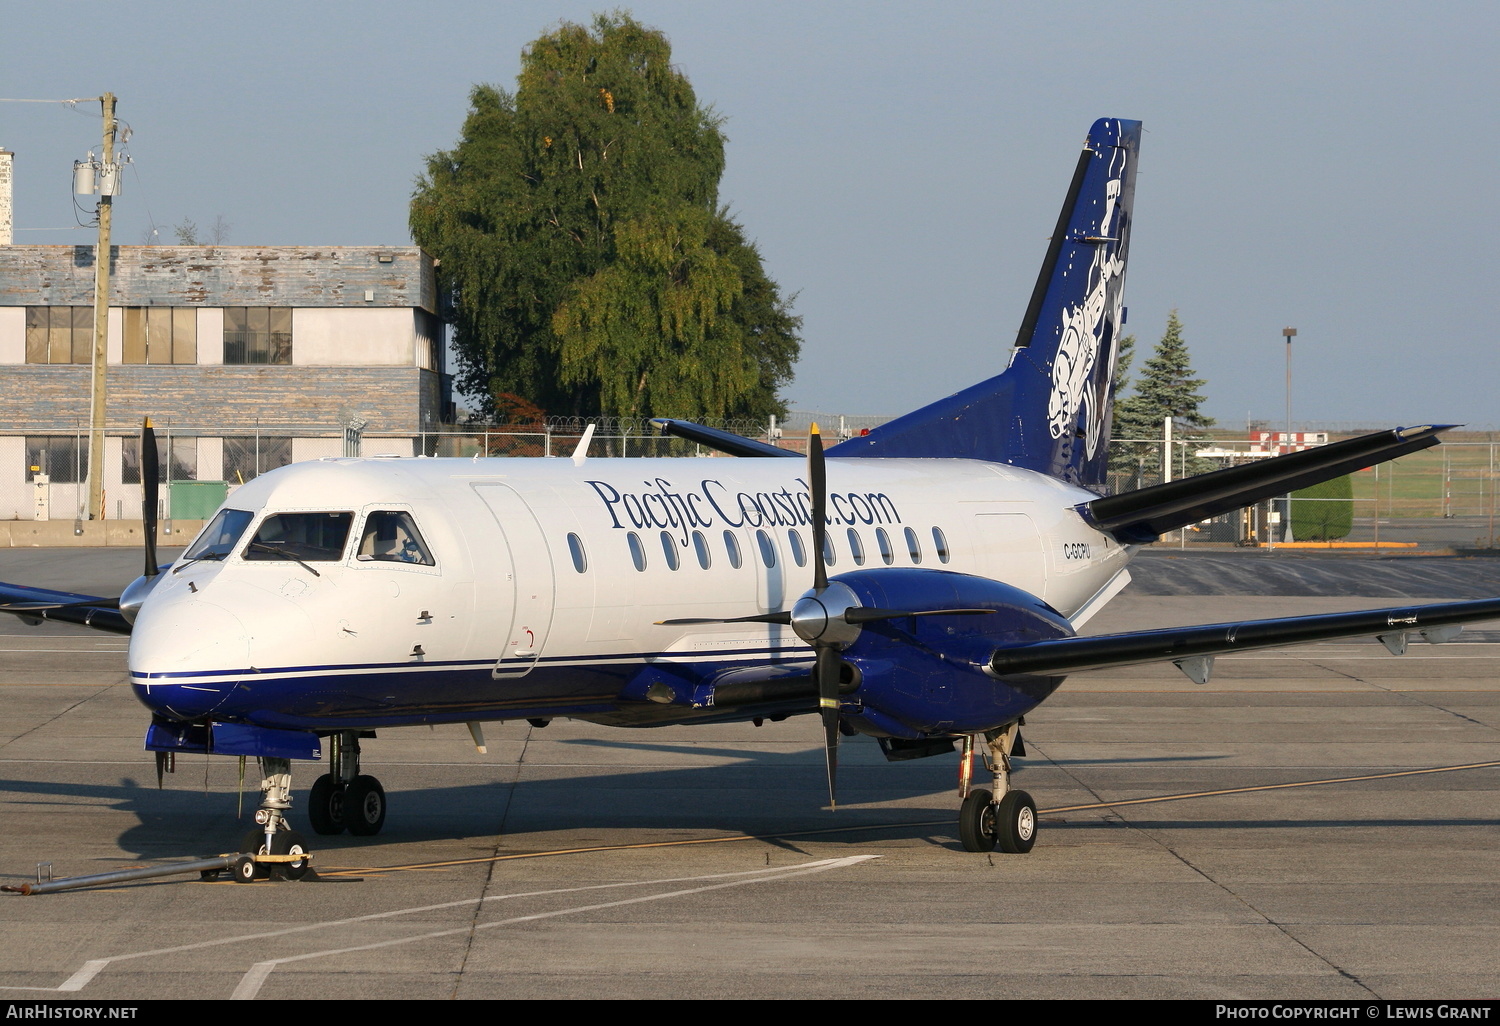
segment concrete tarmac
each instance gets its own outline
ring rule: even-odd
[[[817,721],[624,731],[573,723],[487,725],[488,755],[477,754],[464,727],[386,731],[365,745],[364,764],[388,789],[389,819],[378,838],[317,837],[305,828],[305,793],[319,769],[297,763],[297,821],[314,852],[315,879],[245,884],[188,877],[45,895],[0,894],[0,1000],[724,997],[1056,998],[1495,999],[1500,989],[1500,624],[1485,624],[1448,646],[1415,645],[1399,659],[1371,639],[1220,659],[1211,683],[1197,687],[1169,665],[1077,674],[1029,719],[1017,781],[1043,809],[1038,845],[1028,856],[966,854],[957,842],[955,756],[888,765],[868,738],[841,747],[840,808],[828,812]],[[0,642],[0,884],[26,883],[43,861],[61,878],[234,851],[259,798],[252,763],[241,801],[238,759],[183,757],[158,791],[152,757],[140,749],[147,718],[124,682],[126,639],[53,624],[30,628],[4,617]],[[1096,632],[1495,595],[1498,561],[1214,557],[1166,550],[1142,553],[1135,583],[1088,627]],[[134,550],[0,550],[0,579],[111,595],[139,571]]]

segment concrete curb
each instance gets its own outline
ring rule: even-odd
[[[139,547],[143,544],[144,526],[140,520],[92,521],[52,520],[48,521],[17,521],[0,521],[0,548],[35,547],[92,547],[115,546]],[[201,530],[205,520],[172,520],[169,534],[166,521],[158,525],[157,541],[158,547],[183,546]]]

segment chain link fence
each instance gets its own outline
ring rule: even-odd
[[[1350,475],[1346,491],[1333,497],[1301,493],[1205,521],[1162,540],[1174,545],[1277,546],[1379,545],[1383,547],[1495,548],[1497,541],[1497,495],[1500,491],[1500,437],[1451,434],[1443,445]],[[157,425],[163,491],[159,518],[202,519],[249,479],[292,462],[345,455],[558,457],[571,456],[591,422],[595,428],[589,451],[595,457],[717,457],[723,455],[686,439],[664,436],[647,420],[554,418],[518,425],[445,425],[431,432],[399,433],[312,431],[295,424],[266,424],[250,434],[228,434],[210,425]],[[78,520],[86,515],[87,437],[82,427],[68,435],[0,437],[0,520]],[[1164,459],[1174,480],[1271,455],[1257,443],[1220,437],[1212,439],[1112,441],[1108,490],[1114,494],[1164,482]],[[879,425],[885,418],[797,412],[781,420],[710,425],[797,452],[805,452],[810,423],[817,421],[828,445]],[[137,430],[121,426],[107,431],[104,470],[106,519],[141,519]]]

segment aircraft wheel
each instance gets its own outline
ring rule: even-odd
[[[1034,845],[1038,823],[1036,805],[1028,793],[1016,790],[1008,792],[996,807],[994,817],[999,850],[1008,853],[1028,853]]]
[[[351,834],[359,836],[371,836],[377,834],[382,828],[386,813],[386,802],[384,790],[377,779],[371,776],[361,775],[349,784],[344,796],[342,815],[345,825]]]
[[[973,789],[963,803],[959,815],[960,837],[964,850],[974,852],[986,852],[994,850],[997,842],[996,823],[996,809],[991,791],[984,789]]]
[[[335,835],[344,832],[343,808],[347,789],[330,774],[324,774],[316,780],[309,793],[308,816],[313,830],[320,835]]]
[[[254,861],[253,856],[260,854],[267,854],[265,846],[265,833],[263,828],[256,827],[249,830],[243,835],[239,847],[239,851],[249,856],[249,877],[242,880],[240,876],[240,869],[238,862],[230,868],[236,879],[242,882],[249,882],[258,876],[263,878],[268,875],[265,866]]]
[[[234,880],[241,883],[250,883],[255,880],[257,873],[257,868],[252,855],[245,853],[237,856],[230,864],[230,871]]]
[[[300,834],[293,831],[277,832],[273,839],[273,854],[284,855],[297,855],[306,854],[307,850]],[[311,868],[309,860],[303,859],[297,861],[273,864],[273,871],[293,881],[302,879]]]

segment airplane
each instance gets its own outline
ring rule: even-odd
[[[1197,683],[1207,683],[1218,654],[1368,635],[1400,655],[1411,638],[1447,642],[1467,623],[1500,617],[1500,598],[1085,637],[1078,630],[1128,584],[1130,556],[1168,531],[1437,444],[1449,424],[1393,429],[1129,492],[1105,495],[1107,453],[1141,123],[1106,117],[1090,128],[1014,346],[996,375],[825,451],[815,426],[806,455],[679,419],[658,420],[662,432],[693,440],[735,459],[591,458],[589,429],[571,458],[330,458],[289,465],[243,484],[171,566],[156,566],[154,436],[148,421],[142,437],[146,571],[116,599],[0,584],[0,609],[33,623],[52,619],[129,635],[128,677],[151,716],[144,741],[162,774],[184,752],[258,757],[263,801],[241,851],[295,856],[308,850],[290,821],[293,760],[330,760],[307,794],[308,818],[315,834],[376,835],[386,819],[386,792],[362,766],[360,742],[385,728],[464,722],[483,751],[482,723],[523,719],[539,727],[558,717],[633,728],[819,715],[832,807],[840,736],[872,735],[892,762],[960,752],[958,834],[966,851],[1030,852],[1039,827],[1034,799],[1010,783],[1025,718],[1075,670],[1168,661]],[[994,777],[992,787],[973,786],[976,755]]]

